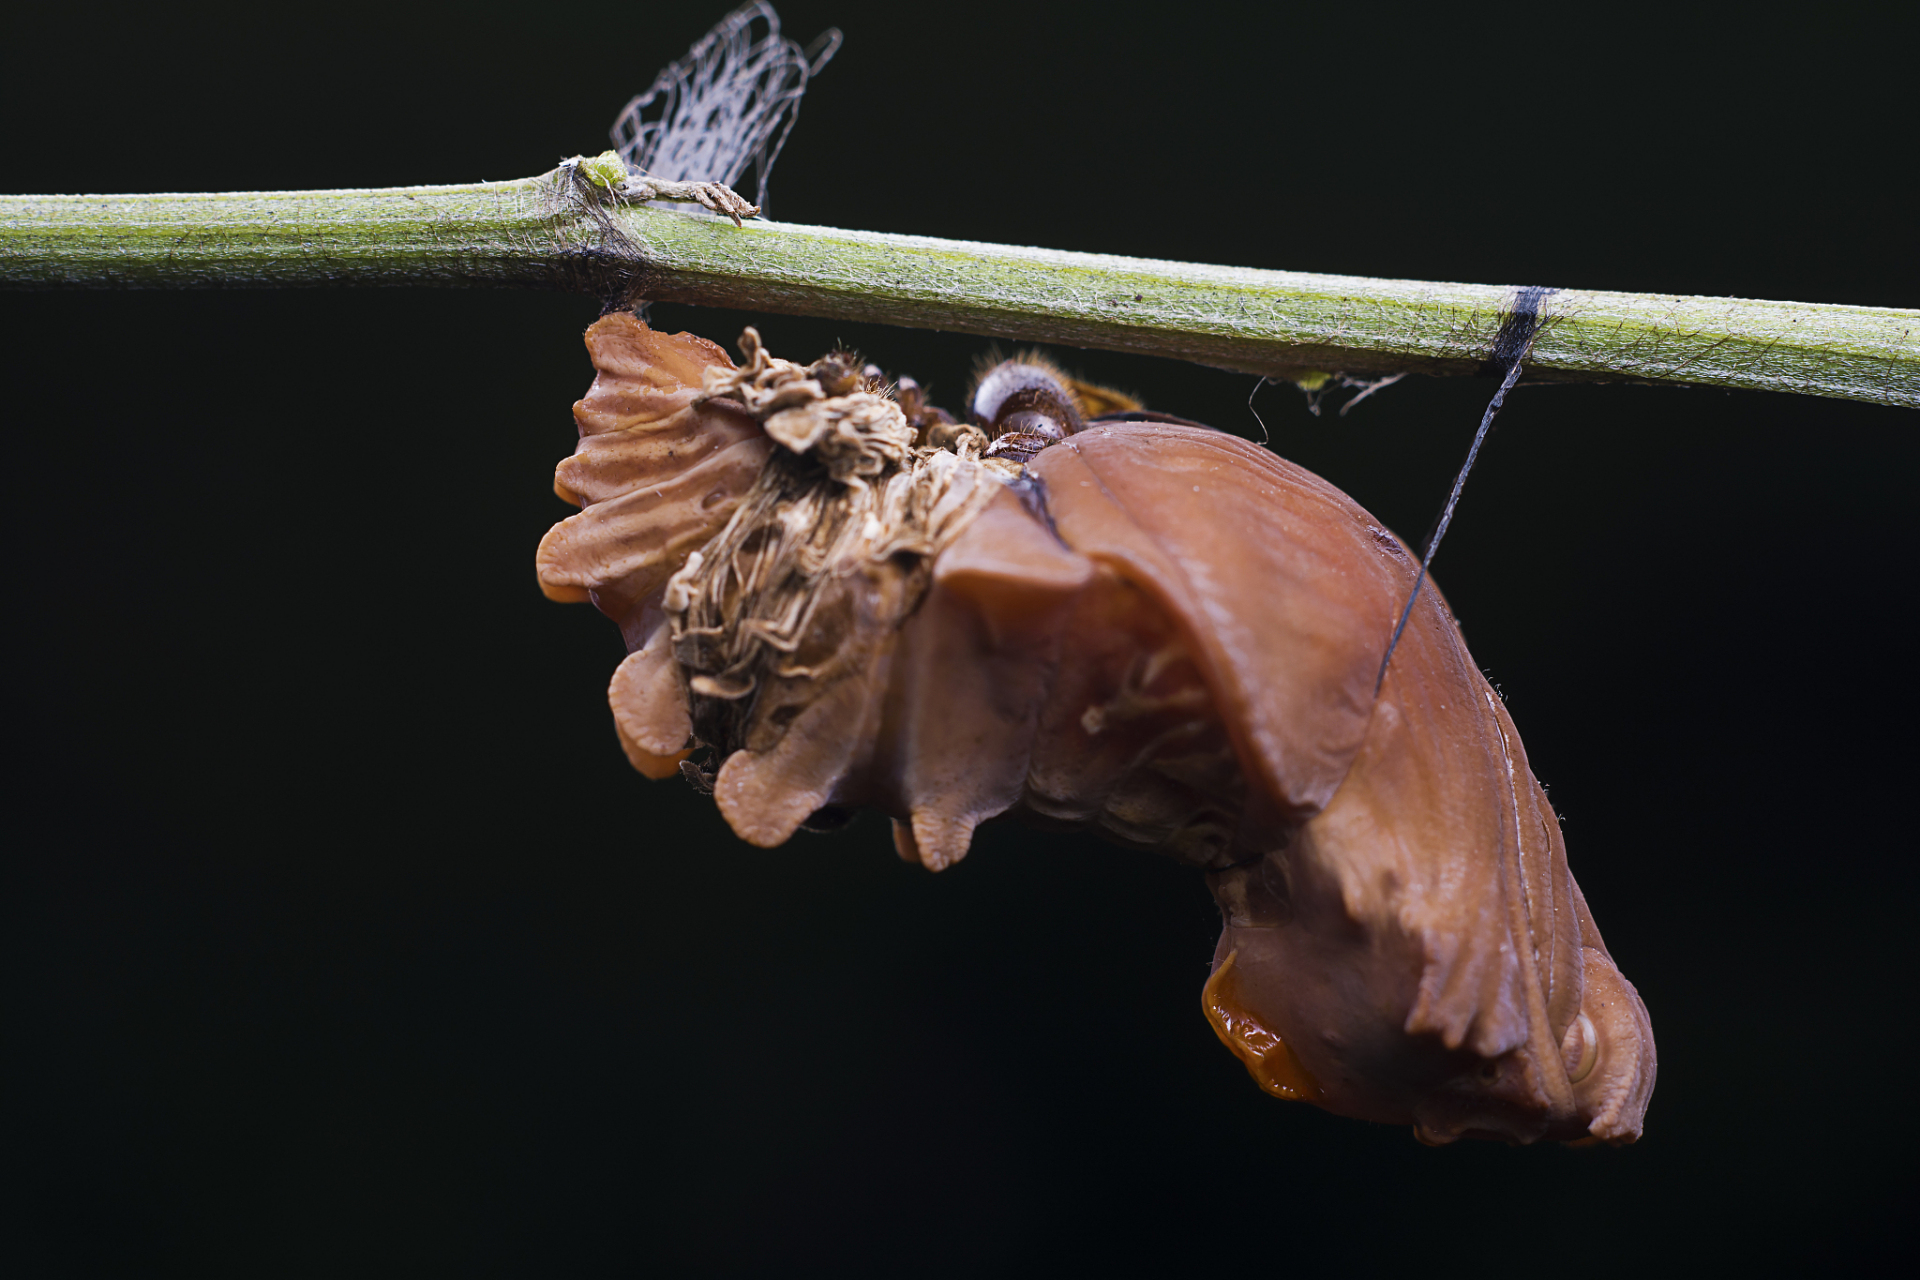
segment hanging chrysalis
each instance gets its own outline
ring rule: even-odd
[[[1004,362],[982,375],[958,419],[844,352],[802,366],[771,356],[749,328],[738,367],[709,340],[654,332],[634,313],[607,314],[586,332],[596,381],[575,410],[580,446],[556,471],[556,493],[582,508],[541,541],[538,580],[554,600],[590,600],[621,627],[629,652],[608,689],[617,737],[633,766],[651,779],[681,775],[711,795],[739,837],[766,847],[869,807],[891,815],[898,854],[937,872],[964,858],[978,824],[1001,817],[1096,834],[1191,865],[1207,878],[1224,920],[1201,1007],[1217,1034],[1267,1091],[1361,1119],[1411,1124],[1420,1138],[1631,1142],[1639,1136],[1657,1065],[1647,1010],[1610,957],[1568,868],[1559,828],[1505,708],[1478,670],[1422,559],[1332,485],[1250,443],[1077,382],[1037,357]],[[734,12],[620,117],[621,156],[599,184],[638,199],[675,191],[737,218],[752,211],[729,187],[752,163],[759,199],[802,90],[839,41],[835,32],[806,53],[782,39],[771,9],[754,3]],[[1504,380],[1474,445],[1519,373],[1544,290],[1520,295],[1495,352]]]
[[[1461,1137],[1633,1141],[1654,1082],[1655,1052],[1644,1005],[1614,965],[1568,870],[1559,828],[1503,705],[1480,674],[1436,588],[1414,593],[1420,558],[1328,483],[1236,437],[1165,415],[1097,403],[1043,364],[1014,360],[983,377],[964,422],[929,406],[910,379],[893,389],[843,353],[802,367],[770,356],[749,329],[739,367],[703,338],[664,335],[621,313],[587,331],[597,380],[575,410],[582,442],[557,471],[556,491],[585,509],[549,532],[537,556],[541,586],[556,600],[590,599],[622,627],[630,652],[609,687],[617,736],[636,768],[654,778],[679,772],[709,791],[741,838],[767,847],[866,807],[891,815],[899,854],[937,871],[964,858],[976,825],[999,816],[1092,832],[1190,864],[1207,877],[1225,921],[1202,1006],[1219,1035],[1268,1091],[1360,1118],[1410,1124],[1430,1143]],[[1385,677],[1381,658],[1408,599],[1414,600]]]

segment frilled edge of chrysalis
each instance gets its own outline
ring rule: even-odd
[[[622,629],[631,656],[614,677],[611,693],[620,741],[633,767],[653,779],[677,774],[687,746],[685,695],[653,676],[670,669],[663,644],[648,644],[659,621],[658,601],[666,583],[692,553],[720,531],[759,477],[774,446],[756,419],[736,402],[705,399],[706,374],[733,370],[733,363],[716,344],[692,334],[659,334],[628,313],[602,317],[584,335],[596,377],[587,395],[573,407],[580,443],[556,470],[555,493],[584,510],[556,524],[543,538],[536,555],[536,578],[547,597],[564,602],[590,600]]]
[[[628,313],[604,317],[588,329],[585,340],[597,374],[591,389],[573,410],[580,437],[575,452],[556,469],[555,493],[584,510],[554,525],[536,552],[536,574],[546,596],[564,602],[591,600],[626,631],[630,648],[639,647],[632,625],[690,553],[717,534],[761,472],[773,446],[757,421],[738,404],[704,399],[705,375],[734,368],[718,345],[690,334],[657,334]]]

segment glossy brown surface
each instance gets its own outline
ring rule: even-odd
[[[1559,829],[1503,706],[1474,665],[1436,587],[1424,590],[1376,698],[1374,677],[1417,566],[1403,544],[1330,484],[1247,442],[1191,424],[1100,419],[1038,450],[1024,466],[920,445],[910,468],[874,466],[863,481],[834,480],[783,453],[757,483],[745,467],[770,447],[723,399],[696,404],[689,379],[725,358],[697,340],[658,338],[628,317],[609,317],[589,331],[600,379],[580,410],[583,450],[561,468],[563,487],[592,503],[542,543],[541,575],[551,593],[582,584],[622,623],[633,651],[611,690],[621,739],[638,768],[660,777],[690,749],[714,747],[704,772],[729,823],[749,842],[777,845],[818,810],[872,807],[893,815],[899,853],[938,871],[964,857],[976,826],[1003,813],[1045,825],[1089,827],[1120,843],[1163,853],[1205,870],[1225,920],[1202,1010],[1264,1089],[1358,1118],[1414,1125],[1419,1137],[1633,1141],[1654,1082],[1654,1047],[1644,1007],[1612,963],[1568,870]],[[777,539],[784,515],[932,484],[924,509],[960,510],[942,531],[870,529],[871,558],[840,559],[779,606],[780,616],[812,619],[783,646],[717,682],[693,661],[686,599],[706,599],[699,634],[772,625],[712,577]],[[714,521],[740,507],[723,538]]]

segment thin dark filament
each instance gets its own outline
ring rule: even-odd
[[[1267,384],[1268,380],[1267,376],[1261,376],[1249,394],[1247,402],[1247,407],[1261,427],[1262,433],[1261,445],[1267,447],[1270,443],[1270,434],[1264,420],[1253,405],[1254,398],[1260,390]]]
[[[1375,697],[1379,695],[1392,656],[1411,615],[1428,574],[1429,567],[1447,530],[1469,474],[1474,466],[1483,443],[1506,395],[1519,380],[1525,355],[1531,348],[1533,335],[1529,335],[1525,345],[1513,357],[1500,386],[1490,401],[1432,535],[1425,549],[1415,584],[1391,637],[1376,678]]]

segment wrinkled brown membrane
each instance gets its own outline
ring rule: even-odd
[[[1376,699],[1373,678],[1417,566],[1404,546],[1334,487],[1244,441],[1186,424],[1096,421],[1017,467],[980,456],[980,433],[929,420],[917,435],[884,393],[827,360],[802,370],[756,350],[740,372],[698,339],[660,337],[623,315],[588,332],[600,376],[579,410],[583,451],[562,466],[562,489],[592,503],[542,543],[542,583],[588,590],[624,627],[632,650],[611,691],[623,743],[645,773],[698,744],[714,748],[716,798],[735,831],[756,844],[779,844],[819,809],[871,807],[893,814],[900,853],[937,870],[963,857],[978,823],[1006,813],[1048,826],[1085,828],[1204,868],[1225,918],[1203,1011],[1265,1089],[1349,1116],[1414,1125],[1419,1137],[1634,1141],[1655,1079],[1654,1044],[1643,1003],[1614,966],[1568,871],[1559,829],[1502,704],[1478,672],[1437,590],[1424,591]],[[687,432],[702,443],[621,472],[587,457],[600,402],[622,404],[619,431]],[[766,465],[743,483],[746,452]],[[714,399],[691,392],[696,370]],[[641,357],[672,372],[640,373]]]
[[[690,334],[658,335],[629,314],[596,321],[585,338],[597,375],[588,395],[573,407],[581,443],[556,471],[555,492],[584,511],[557,524],[542,540],[536,556],[537,577],[547,597],[562,601],[590,600],[620,626],[631,654],[616,672],[609,690],[620,740],[635,768],[652,779],[678,773],[690,728],[658,603],[666,583],[692,553],[720,531],[763,471],[773,446],[753,416],[737,403],[702,400],[706,372],[734,368],[719,346]]]

